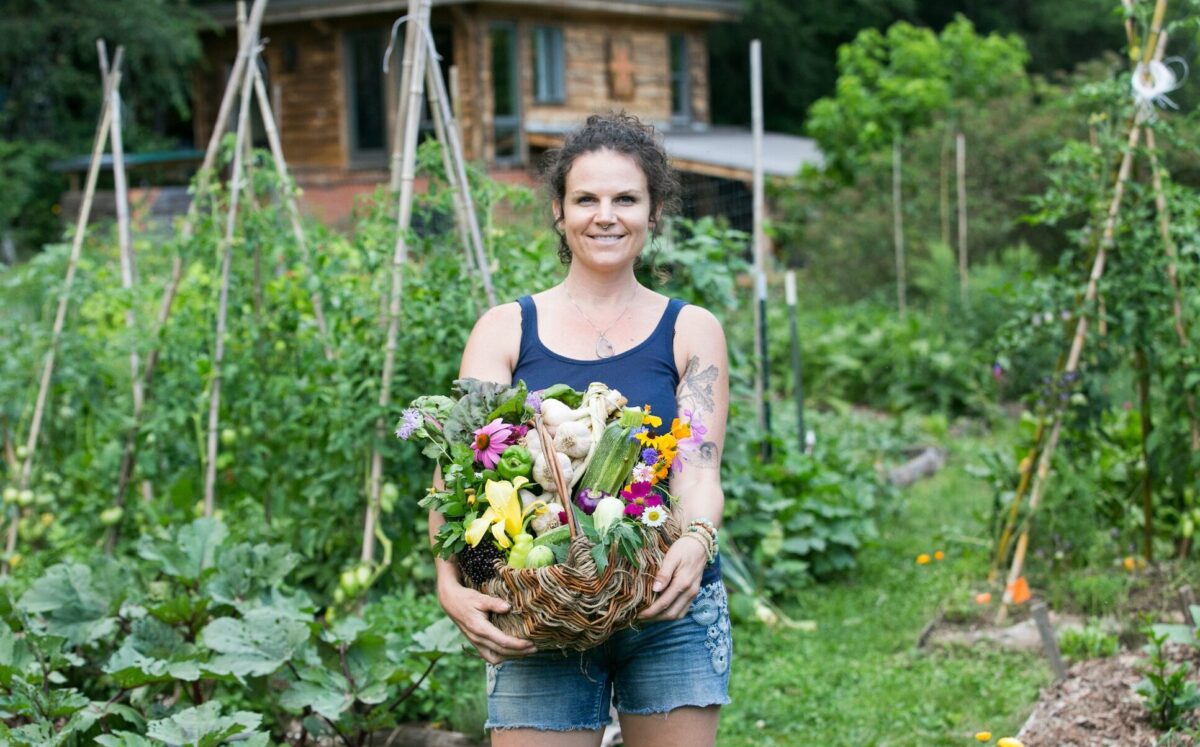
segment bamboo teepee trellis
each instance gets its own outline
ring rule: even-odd
[[[119,113],[114,107],[120,103],[118,89],[121,81],[124,50],[118,46],[110,67],[104,45],[101,41],[98,46],[101,62],[103,88],[101,110],[93,144],[83,196],[75,228],[64,281],[60,294],[49,345],[45,355],[36,400],[27,438],[25,456],[17,476],[17,490],[27,490],[36,457],[42,422],[59,345],[65,325],[67,311],[93,204],[104,149]],[[5,559],[0,568],[0,574],[7,574],[18,541],[20,512],[14,505],[11,511],[5,542]],[[124,271],[127,257],[123,237],[122,266]],[[127,229],[127,211],[122,213],[125,216]],[[119,144],[113,153],[119,152]]]
[[[1115,244],[1115,231],[1126,187],[1130,179],[1135,153],[1144,131],[1150,161],[1160,230],[1168,260],[1168,280],[1173,292],[1173,313],[1176,332],[1181,346],[1188,347],[1189,343],[1183,318],[1176,272],[1176,253],[1169,229],[1169,216],[1161,181],[1152,131],[1147,122],[1150,112],[1145,106],[1139,106],[1132,118],[1099,243],[1082,301],[1070,347],[1061,365],[1061,372],[1066,375],[1077,373],[1088,327],[1088,307],[1098,300],[1098,284],[1103,274],[1107,255]],[[1064,411],[1062,404],[1055,400],[1050,418],[1040,423],[1034,446],[1020,467],[1021,479],[997,554],[997,562],[1001,561],[1007,552],[1006,539],[1015,527],[1020,501],[1029,485],[1028,513],[1032,517],[1043,496],[1061,431]],[[1166,36],[1162,27],[1167,5],[1166,0],[1157,0],[1145,44],[1139,47],[1132,20],[1133,0],[1124,0],[1127,13],[1126,28],[1131,49],[1141,49],[1140,66],[1136,66],[1135,75],[1147,69],[1151,61],[1161,61],[1165,52]],[[996,622],[1003,622],[1017,581],[1021,576],[1029,539],[1030,523],[1027,519],[1016,544]],[[1188,395],[1191,437],[1190,447],[1194,455],[1200,448],[1200,433],[1197,423],[1194,397]],[[1036,472],[1031,469],[1036,459]]]

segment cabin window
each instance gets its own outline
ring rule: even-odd
[[[347,33],[344,38],[345,52],[345,85],[347,101],[350,161],[373,162],[386,157],[386,144],[387,122],[385,76],[380,63],[383,58],[386,39],[380,31],[374,29]]]
[[[690,123],[691,115],[689,68],[687,38],[684,34],[669,34],[671,116],[674,124]]]
[[[533,31],[533,51],[534,97],[537,103],[556,104],[565,102],[564,73],[565,69],[563,35],[562,27],[546,26],[534,26]]]
[[[496,23],[491,26],[490,35],[491,69],[493,108],[493,132],[494,158],[497,163],[513,163],[520,159],[520,124],[516,45],[516,25],[509,23]]]

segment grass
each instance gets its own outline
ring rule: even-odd
[[[857,573],[842,581],[800,589],[784,609],[792,618],[816,621],[817,631],[772,630],[752,622],[735,627],[731,705],[723,710],[719,745],[855,745],[969,745],[978,731],[992,731],[997,737],[1015,734],[1031,710],[1039,689],[1051,680],[1049,667],[1041,657],[985,646],[917,650],[916,638],[941,607],[963,607],[986,578],[989,557],[979,516],[990,506],[986,487],[963,470],[969,456],[959,447],[942,473],[907,490],[901,510],[881,523],[881,541],[862,552]],[[944,550],[945,560],[920,566],[914,562],[917,554]]]

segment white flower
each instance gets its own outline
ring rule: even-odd
[[[662,506],[650,506],[645,508],[641,516],[642,523],[650,527],[659,527],[668,519],[668,511]]]
[[[650,482],[654,476],[653,467],[644,463],[640,463],[632,469],[631,482]]]

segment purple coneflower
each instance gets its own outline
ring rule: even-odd
[[[494,469],[513,435],[512,426],[503,422],[501,418],[497,418],[474,432],[475,437],[471,447],[475,455],[475,459],[487,469]]]

